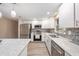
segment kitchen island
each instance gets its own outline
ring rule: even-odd
[[[28,44],[30,41],[30,39],[2,39],[2,42],[0,44],[0,56],[14,56],[27,55],[27,48]],[[0,38],[0,40],[1,40],[1,39]],[[25,52],[24,53],[24,51],[25,51]]]

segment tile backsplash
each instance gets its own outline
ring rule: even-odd
[[[59,35],[63,36],[63,37],[67,38],[72,41],[77,41],[78,43],[79,39],[79,28],[74,28],[76,29],[72,28],[66,28],[65,32],[63,29],[61,34],[59,31]]]

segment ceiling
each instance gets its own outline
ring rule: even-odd
[[[4,4],[0,4],[0,12],[2,12],[2,15],[5,16],[10,17],[11,15],[11,10],[14,9],[18,18],[20,16],[25,20],[32,20],[33,18],[37,18],[37,19],[51,16],[55,13],[61,4],[62,3],[18,3],[14,4],[10,3],[2,3]],[[51,14],[47,15],[47,13],[48,12]]]

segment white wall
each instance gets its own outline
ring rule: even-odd
[[[74,4],[72,3],[63,3],[59,9],[59,23],[60,27],[66,27],[64,28],[69,27],[74,27]]]
[[[75,16],[76,20],[75,18],[76,25],[75,23],[76,27],[79,27],[79,3],[75,3],[75,12],[76,18]]]

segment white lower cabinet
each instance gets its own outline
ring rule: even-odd
[[[54,56],[65,56],[65,51],[57,44],[52,40],[51,43],[51,55]]]
[[[51,40],[48,36],[47,38],[46,43],[50,56],[51,54]]]
[[[42,41],[46,41],[46,37],[44,33],[42,33]]]
[[[55,42],[52,40],[57,38],[52,38],[52,39],[47,35],[43,33],[42,36],[42,40],[45,42],[50,55],[53,56],[72,56],[62,48]]]
[[[47,35],[43,34],[42,36],[42,40],[46,43],[46,46],[50,55],[51,55],[51,40]]]

